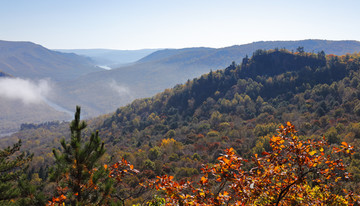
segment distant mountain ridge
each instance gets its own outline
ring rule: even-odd
[[[211,52],[217,50],[213,48],[203,47],[195,47],[193,48],[173,49],[165,49],[157,51],[143,58],[138,61],[140,63],[156,61],[162,61],[167,58],[173,58],[178,56],[185,55],[187,56],[192,55],[194,57],[200,55],[205,55]]]
[[[284,48],[291,51],[295,51],[299,47],[304,47],[305,51],[318,53],[317,52],[323,51],[327,54],[343,55],[347,53],[360,52],[360,42],[351,40],[337,41],[325,40],[307,39],[309,40],[291,41],[262,41],[241,45],[236,45],[217,49],[204,47],[202,48],[169,49],[157,51],[139,60],[138,62],[164,62],[171,63],[184,61],[193,64],[212,66],[215,69],[219,69],[230,65],[232,61],[239,63],[246,55],[251,56],[257,49],[264,49],[266,50],[278,48]]]
[[[317,52],[323,51],[328,54],[343,55],[349,53],[359,52],[360,46],[360,42],[353,40],[341,40],[337,41],[331,40],[307,39],[308,40],[290,41],[262,41],[241,45],[237,45],[227,48],[236,48],[247,49],[252,50],[263,49],[267,50],[277,48],[284,48],[291,51],[291,50],[295,51],[299,46],[304,47],[305,51],[312,52],[318,53]],[[249,56],[251,55],[253,54],[249,54]]]
[[[132,63],[160,49],[151,49],[129,50],[124,50],[102,49],[57,49],[54,51],[58,51],[66,53],[73,53],[84,56],[90,57],[96,64],[109,66],[114,67],[117,65]]]
[[[72,54],[63,53],[50,50],[40,45],[35,44],[31,42],[0,41],[0,70],[16,77],[36,79],[46,78],[50,78],[56,81],[60,81],[74,79],[86,73],[103,70],[94,65],[94,63],[88,58]]]

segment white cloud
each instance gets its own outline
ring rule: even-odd
[[[114,80],[112,80],[109,84],[109,86],[121,96],[127,95],[130,96],[130,92],[129,88],[124,86],[118,85],[116,81]]]
[[[16,100],[20,100],[25,104],[37,104],[42,102],[51,89],[48,81],[46,80],[41,80],[34,82],[34,81],[17,78],[0,78],[0,97],[5,98]]]

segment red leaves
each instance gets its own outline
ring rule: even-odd
[[[262,153],[263,156],[270,155],[270,153],[269,153],[265,151],[263,152]]]

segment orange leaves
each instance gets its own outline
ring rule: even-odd
[[[278,166],[275,166],[274,171],[274,173],[279,173],[281,170],[282,169]]]
[[[169,176],[158,177],[154,184],[157,189],[164,191],[167,195],[167,200],[170,205],[221,205],[225,203],[229,205],[291,205],[295,202],[300,205],[311,205],[315,203],[318,205],[327,205],[329,204],[338,205],[344,198],[332,194],[334,182],[339,183],[342,179],[339,172],[345,168],[342,159],[331,159],[331,156],[325,156],[324,152],[330,146],[323,140],[316,140],[310,139],[306,140],[302,140],[295,135],[296,131],[294,126],[289,122],[279,127],[278,134],[269,139],[272,152],[262,152],[261,156],[255,154],[250,163],[246,160],[237,155],[233,148],[226,149],[224,154],[219,157],[217,163],[210,167],[205,165],[202,169],[202,175],[197,184],[188,182],[178,182],[173,180],[173,177]],[[341,143],[341,149],[335,149],[336,152],[342,152],[346,154],[353,154],[353,148],[346,143]],[[243,170],[244,164],[250,169]],[[310,178],[308,178],[309,174],[316,174]],[[346,172],[344,178],[349,177]],[[331,196],[336,198],[327,198]]]
[[[293,125],[289,122],[286,123],[288,127],[293,127]]]
[[[208,182],[207,174],[206,176],[202,176],[200,180],[200,184],[203,185],[207,184]]]
[[[225,162],[224,163],[225,165],[226,163],[226,165],[230,163],[230,159],[226,158],[219,158],[218,160]]]
[[[353,146],[349,145],[345,142],[340,143],[342,144],[341,147],[343,151],[346,155],[351,157],[351,155],[353,155],[355,153],[354,148]]]
[[[296,146],[297,149],[301,149],[303,145],[302,141],[301,143],[300,141]]]
[[[128,161],[123,158],[122,159],[122,160],[116,163],[111,166],[110,167],[109,177],[114,178],[119,182],[121,182],[125,175],[134,175],[138,173],[139,171],[133,168],[135,167],[128,162]]]
[[[173,181],[174,176],[163,175],[165,176],[159,177],[158,175],[156,180],[149,183],[148,187],[156,186],[154,187],[158,190],[161,190],[165,192],[168,198],[167,197],[167,202],[169,203],[182,202],[184,198],[185,199],[191,198],[191,196],[182,194],[182,190],[186,187],[187,183],[183,182],[179,182]]]
[[[281,137],[277,136],[274,136],[271,138],[271,142],[277,142],[281,140]]]
[[[51,201],[50,202],[49,200],[47,205],[52,206],[64,204],[67,199],[68,199],[65,194],[68,192],[69,188],[67,187],[57,187],[56,189],[58,194],[60,194],[56,197],[53,197]]]
[[[61,195],[57,197],[53,197],[51,201],[49,201],[47,205],[52,206],[64,204],[64,203],[67,198],[65,195],[61,194]]]
[[[226,149],[228,155],[232,155],[235,154],[234,149],[232,148],[228,149]]]

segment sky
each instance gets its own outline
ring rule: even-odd
[[[218,48],[249,43],[259,41],[284,40],[319,39],[336,40],[360,40],[360,0],[300,0],[168,0],[10,0],[0,0],[0,40],[17,41],[30,41],[52,49],[82,49],[99,48],[129,50],[149,48],[174,48],[197,47],[201,46]]]

